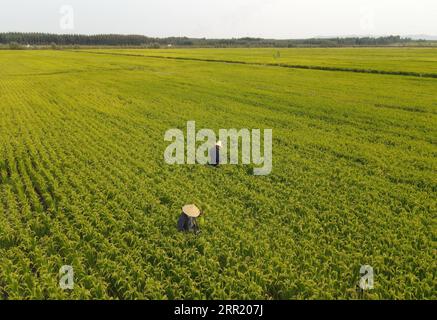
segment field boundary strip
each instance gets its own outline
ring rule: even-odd
[[[177,57],[154,55],[147,55],[128,53],[105,52],[101,52],[82,50],[68,50],[66,51],[74,52],[95,54],[104,55],[123,56],[127,56],[162,59],[192,61],[207,62],[220,63],[235,64],[248,65],[261,66],[278,67],[296,69],[316,70],[323,71],[345,72],[362,73],[370,74],[391,75],[408,76],[424,78],[437,78],[437,73],[425,73],[406,71],[394,71],[371,69],[349,68],[307,65],[295,65],[279,63],[248,62],[239,60],[209,59],[205,58],[183,57]]]

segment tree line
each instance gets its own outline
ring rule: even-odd
[[[153,47],[173,46],[182,47],[282,47],[316,46],[325,47],[352,46],[380,46],[411,43],[416,41],[409,38],[403,38],[399,36],[372,37],[321,38],[278,40],[274,39],[252,38],[213,39],[180,37],[157,38],[140,35],[103,34],[93,35],[67,34],[28,33],[8,32],[10,33],[0,33],[0,44],[19,47],[24,46],[128,46]]]

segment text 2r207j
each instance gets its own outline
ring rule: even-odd
[[[257,315],[261,317],[263,316],[263,305],[234,305],[231,304],[227,305],[219,305],[218,315]]]

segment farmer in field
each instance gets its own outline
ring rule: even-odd
[[[215,166],[219,166],[220,164],[220,150],[222,147],[222,142],[220,141],[218,141],[213,148],[212,147],[210,152],[211,160],[211,165]]]
[[[177,226],[179,231],[192,232],[196,234],[200,232],[196,218],[200,216],[201,215],[201,211],[200,210],[197,206],[193,204],[189,204],[182,207],[182,212],[179,218]]]

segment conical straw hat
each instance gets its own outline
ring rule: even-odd
[[[200,214],[200,209],[196,206],[193,204],[188,204],[190,205],[185,205],[182,209],[182,210],[187,216],[192,217],[198,217]]]

